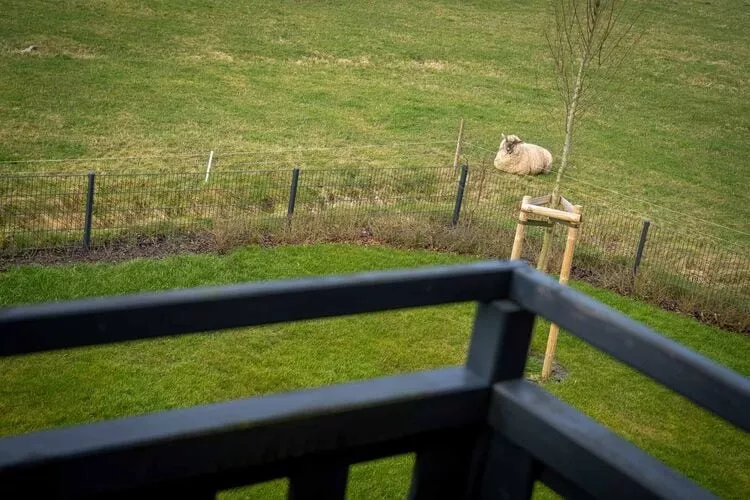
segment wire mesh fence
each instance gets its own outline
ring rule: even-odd
[[[301,173],[297,199],[298,207],[296,213],[313,215],[323,219],[370,218],[387,215],[407,217],[417,217],[432,214],[451,213],[456,194],[454,184],[455,171],[454,167],[429,168],[403,167],[375,169],[369,168],[348,169],[308,170]]]
[[[0,247],[4,249],[33,248],[39,249],[53,247],[81,245],[85,216],[85,208],[87,189],[87,177],[83,175],[9,175],[0,179],[0,226],[2,230],[0,237]]]
[[[483,165],[462,168],[420,166],[406,163],[396,168],[279,168],[268,170],[213,170],[208,177],[202,171],[80,175],[10,175],[0,180],[0,254],[6,259],[28,249],[95,247],[145,234],[160,235],[207,233],[227,246],[264,238],[311,241],[366,237],[406,246],[439,248],[501,258],[509,258],[521,196],[549,193],[550,181],[505,175]],[[738,247],[705,238],[691,237],[660,224],[649,224],[644,233],[644,219],[590,200],[584,200],[584,218],[575,260],[574,276],[627,293],[636,293],[666,306],[700,315],[716,315],[708,320],[745,331],[750,330],[750,258]],[[527,230],[524,257],[534,264],[542,241],[542,228]],[[563,231],[557,230],[550,270],[558,269],[564,241]]]
[[[92,227],[95,240],[103,241],[133,231],[153,233],[165,233],[184,231],[211,230],[218,222],[235,219],[273,217],[285,213],[285,203],[288,190],[288,172],[278,171],[231,171],[214,173],[208,183],[202,174],[110,174],[98,176]]]

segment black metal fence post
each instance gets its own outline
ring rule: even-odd
[[[452,225],[455,226],[457,225],[461,210],[464,193],[468,172],[468,165],[465,164],[461,167],[461,171],[455,203],[454,208],[452,220]]]
[[[291,223],[291,219],[293,215],[295,207],[297,191],[300,169],[295,167],[292,171],[292,178],[290,188],[288,204],[287,217],[289,223]]]
[[[651,223],[649,219],[644,219],[638,245],[636,252],[635,259],[633,267],[633,275],[637,275],[638,268],[642,259],[644,249],[647,238],[648,231]]]
[[[93,208],[95,185],[95,173],[91,171],[87,175],[88,181],[88,185],[86,203],[85,220],[84,225],[83,246],[85,250],[89,250],[91,241],[91,232],[92,224]]]

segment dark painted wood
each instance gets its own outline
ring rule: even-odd
[[[431,443],[417,452],[409,496],[410,500],[429,500],[437,498],[449,498],[458,500],[464,498],[469,498],[469,489],[475,478],[472,473],[475,469],[477,446],[482,435],[482,428],[476,426],[455,432]]]
[[[533,315],[504,300],[478,304],[466,366],[469,370],[485,381],[488,387],[495,381],[522,377],[533,326]],[[493,460],[494,456],[487,457],[487,449],[494,440],[492,433],[482,429],[463,437],[463,442],[449,442],[437,443],[435,448],[418,453],[414,475],[412,481],[411,498],[435,498],[441,492],[445,493],[447,498],[469,498],[470,486],[497,464]]]
[[[214,470],[211,474],[188,479],[181,477],[174,478],[170,481],[162,481],[159,486],[149,485],[141,488],[122,491],[115,494],[108,492],[100,497],[109,500],[113,498],[153,498],[157,499],[172,498],[172,491],[194,491],[198,495],[210,496],[212,492],[252,485],[290,476],[310,465],[310,460],[328,463],[335,462],[353,464],[412,452],[416,449],[444,438],[446,432],[442,430],[407,435],[398,439],[369,444],[340,448],[335,451],[319,454],[314,452],[307,455],[261,464],[250,465],[243,468]],[[5,490],[0,489],[0,494],[4,494]]]
[[[500,498],[517,499],[529,499],[533,491],[533,487],[540,468],[528,450],[518,446],[498,432],[493,432],[489,445],[485,468],[479,484],[480,490],[476,498],[491,500]]]
[[[524,264],[494,261],[446,267],[433,267],[411,270],[377,272],[346,276],[201,288],[115,297],[88,299],[76,301],[0,309],[0,355],[5,356],[56,349],[229,328],[413,307],[478,300],[488,301],[506,296],[512,272]]]
[[[490,384],[500,381],[522,377],[524,370],[531,338],[534,320],[533,314],[520,308],[514,303],[507,301],[496,301],[488,303],[479,303],[471,337],[466,367]]]
[[[616,312],[530,269],[526,264],[493,262],[470,265],[187,290],[5,309],[0,310],[0,355],[14,355],[53,349],[269,323],[468,301],[479,302],[466,366],[180,410],[0,439],[0,498],[99,496],[109,498],[214,498],[216,491],[289,476],[292,498],[344,498],[349,464],[409,452],[417,452],[410,496],[414,498],[529,498],[535,481],[541,480],[566,497],[648,498],[652,497],[701,498],[708,493],[523,378],[535,313],[548,318],[598,348],[672,388],[742,428],[750,429],[750,382]]]
[[[559,285],[550,277],[526,268],[517,270],[514,276],[511,289],[511,296],[520,306],[548,319],[574,335],[629,365],[746,431],[750,431],[750,380],[714,362],[659,334],[647,327],[573,289]]]
[[[461,366],[442,370],[392,377],[305,391],[249,399],[0,439],[0,498],[4,491],[25,491],[29,498],[53,494],[57,497],[99,494],[213,476],[208,484],[217,490],[233,485],[220,477],[255,467],[277,465],[270,473],[282,478],[292,473],[291,461],[303,457],[307,463],[336,452],[359,453],[362,459],[378,458],[367,453],[367,448],[392,454],[392,449],[378,447],[387,442],[409,441],[410,446],[428,446],[440,437],[434,432],[479,425],[486,419],[487,385]],[[252,483],[252,475],[247,475],[247,484]],[[260,480],[273,479],[266,474]]]
[[[191,500],[215,500],[218,492],[214,489],[198,482],[181,482],[183,483],[161,485],[147,489],[134,490],[130,489],[125,491],[111,492],[101,495],[86,497],[89,500],[129,500],[133,499],[142,500],[161,500],[168,499]],[[44,498],[59,498],[56,492],[49,492]],[[17,498],[27,498],[25,495],[21,495]]]
[[[539,460],[591,495],[602,498],[667,498],[684,499],[713,498],[709,493],[631,444],[532,383],[524,380],[496,383],[488,420],[495,430],[520,447],[527,450]]]
[[[466,367],[490,384],[501,381],[519,379],[523,376],[534,325],[534,315],[527,311],[508,301],[497,301],[479,304],[472,334]],[[479,459],[475,463],[473,498],[528,498],[531,493],[534,479],[534,460],[526,450],[520,449],[489,428],[483,435],[483,441],[477,445]]]
[[[590,500],[595,498],[583,490],[577,485],[561,475],[557,471],[538,462],[541,469],[538,475],[538,481],[543,483],[564,498],[569,499],[573,499]]]
[[[411,490],[412,498],[435,498],[441,491],[448,495],[442,498],[467,498],[478,494],[469,487],[482,477],[497,476],[493,473],[506,464],[497,462],[503,452],[497,449],[503,446],[502,439],[484,430],[463,437],[463,443],[437,443],[435,448],[418,454]],[[494,382],[522,377],[532,332],[534,316],[505,300],[478,304],[466,366],[468,370],[474,373],[490,386]],[[509,483],[508,488],[515,492],[518,488],[519,474],[503,476]],[[531,457],[520,449],[513,457],[514,461],[526,459],[526,463],[531,464]]]
[[[312,463],[308,462],[300,465],[290,476],[288,496],[288,500],[317,500],[324,499],[328,500],[345,499],[349,469],[349,465],[345,462],[317,461]]]

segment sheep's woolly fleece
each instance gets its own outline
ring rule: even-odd
[[[503,133],[499,150],[494,161],[494,166],[498,169],[505,172],[521,175],[535,175],[549,172],[553,159],[551,153],[543,147],[534,144],[526,143],[516,135],[510,135],[506,137]]]

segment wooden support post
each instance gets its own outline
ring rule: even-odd
[[[567,240],[560,273],[559,283],[565,285],[568,283],[571,271],[574,252],[578,236],[579,229],[579,225],[569,225]],[[545,354],[541,378],[542,382],[548,380],[552,372],[552,366],[553,364],[559,330],[559,326],[553,323],[550,328]],[[582,209],[582,205],[574,205],[572,208],[574,213],[580,216]]]
[[[529,216],[522,210],[519,211],[519,221],[517,225],[514,241],[510,258],[512,260],[520,259],[525,233],[525,224]],[[524,196],[522,200],[522,208],[524,204],[528,204],[531,199],[530,196]]]
[[[460,122],[460,126],[457,141],[456,151],[455,153],[453,167],[457,169],[462,149],[462,140],[464,128],[464,119],[462,118]]]
[[[549,217],[558,221],[577,223],[580,221],[580,214],[571,213],[561,210],[554,209],[547,207],[539,206],[527,203],[526,204],[522,203],[521,209],[530,213],[540,216]]]

